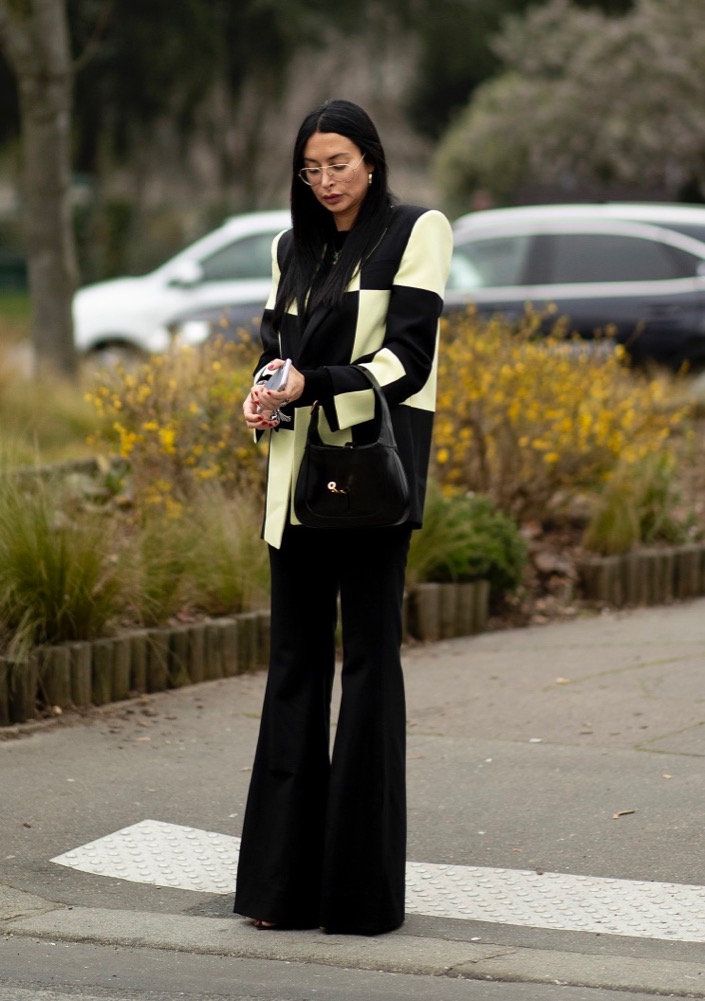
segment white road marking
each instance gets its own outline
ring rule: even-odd
[[[682,884],[624,880],[535,871],[407,862],[407,913],[558,930],[578,931],[676,941],[705,942],[705,887]],[[147,819],[54,858],[50,861],[88,873],[142,883],[214,894],[233,894],[240,839],[226,835]]]

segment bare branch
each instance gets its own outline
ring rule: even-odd
[[[30,31],[18,5],[10,0],[0,0],[0,46],[17,74],[20,67],[31,56],[32,48],[32,43]]]
[[[73,67],[74,73],[78,73],[91,60],[101,41],[107,29],[112,15],[114,4],[114,0],[105,0],[97,19],[90,37],[79,56],[74,60]]]

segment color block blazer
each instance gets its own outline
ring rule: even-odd
[[[323,411],[319,425],[320,437],[333,444],[370,440],[374,411],[374,393],[359,367],[366,366],[377,378],[390,406],[398,448],[410,484],[411,506],[408,520],[412,527],[421,527],[435,407],[439,320],[452,252],[452,231],[443,213],[401,204],[390,211],[390,222],[379,243],[355,272],[340,308],[319,307],[301,323],[294,303],[285,314],[279,332],[273,329],[272,318],[279,278],[293,236],[291,230],[278,235],[273,244],[273,287],[262,318],[261,333],[263,348],[255,376],[256,381],[272,358],[290,358],[307,379],[303,397],[283,410],[293,419],[269,433],[270,445],[263,538],[278,549],[286,523],[298,524],[293,509],[293,491],[307,435],[311,404],[318,398]]]

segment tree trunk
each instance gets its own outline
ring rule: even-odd
[[[23,178],[22,189],[32,315],[32,339],[37,373],[74,377],[78,371],[73,337],[72,300],[77,278],[76,259],[70,200],[71,165],[70,134],[73,79],[65,0],[0,0],[0,40],[17,77],[19,88],[23,155]]]

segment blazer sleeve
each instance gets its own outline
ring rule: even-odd
[[[332,399],[325,408],[331,430],[339,430],[369,421],[373,413],[374,399],[368,381],[358,369],[363,366],[373,373],[382,387],[390,406],[397,405],[420,393],[434,374],[438,337],[439,322],[450,265],[453,241],[451,227],[446,217],[440,211],[428,210],[419,216],[412,227],[391,287],[380,348],[369,355],[353,360],[353,364],[327,367],[333,390]]]
[[[285,230],[274,238],[272,245],[272,283],[268,299],[264,309],[260,327],[260,337],[262,345],[262,352],[256,364],[253,376],[253,383],[258,382],[262,377],[264,369],[274,359],[280,357],[280,347],[279,338],[273,326],[273,314],[276,297],[281,274],[281,266],[279,256],[279,250],[282,237]],[[263,429],[254,429],[253,436],[255,443],[259,443],[265,434]]]
[[[260,338],[262,345],[262,352],[256,364],[253,376],[255,383],[259,380],[265,367],[274,359],[280,357],[280,344],[279,337],[273,326],[273,315],[278,287],[281,276],[280,247],[285,230],[274,238],[272,245],[272,283],[268,299],[264,309],[260,327]]]

